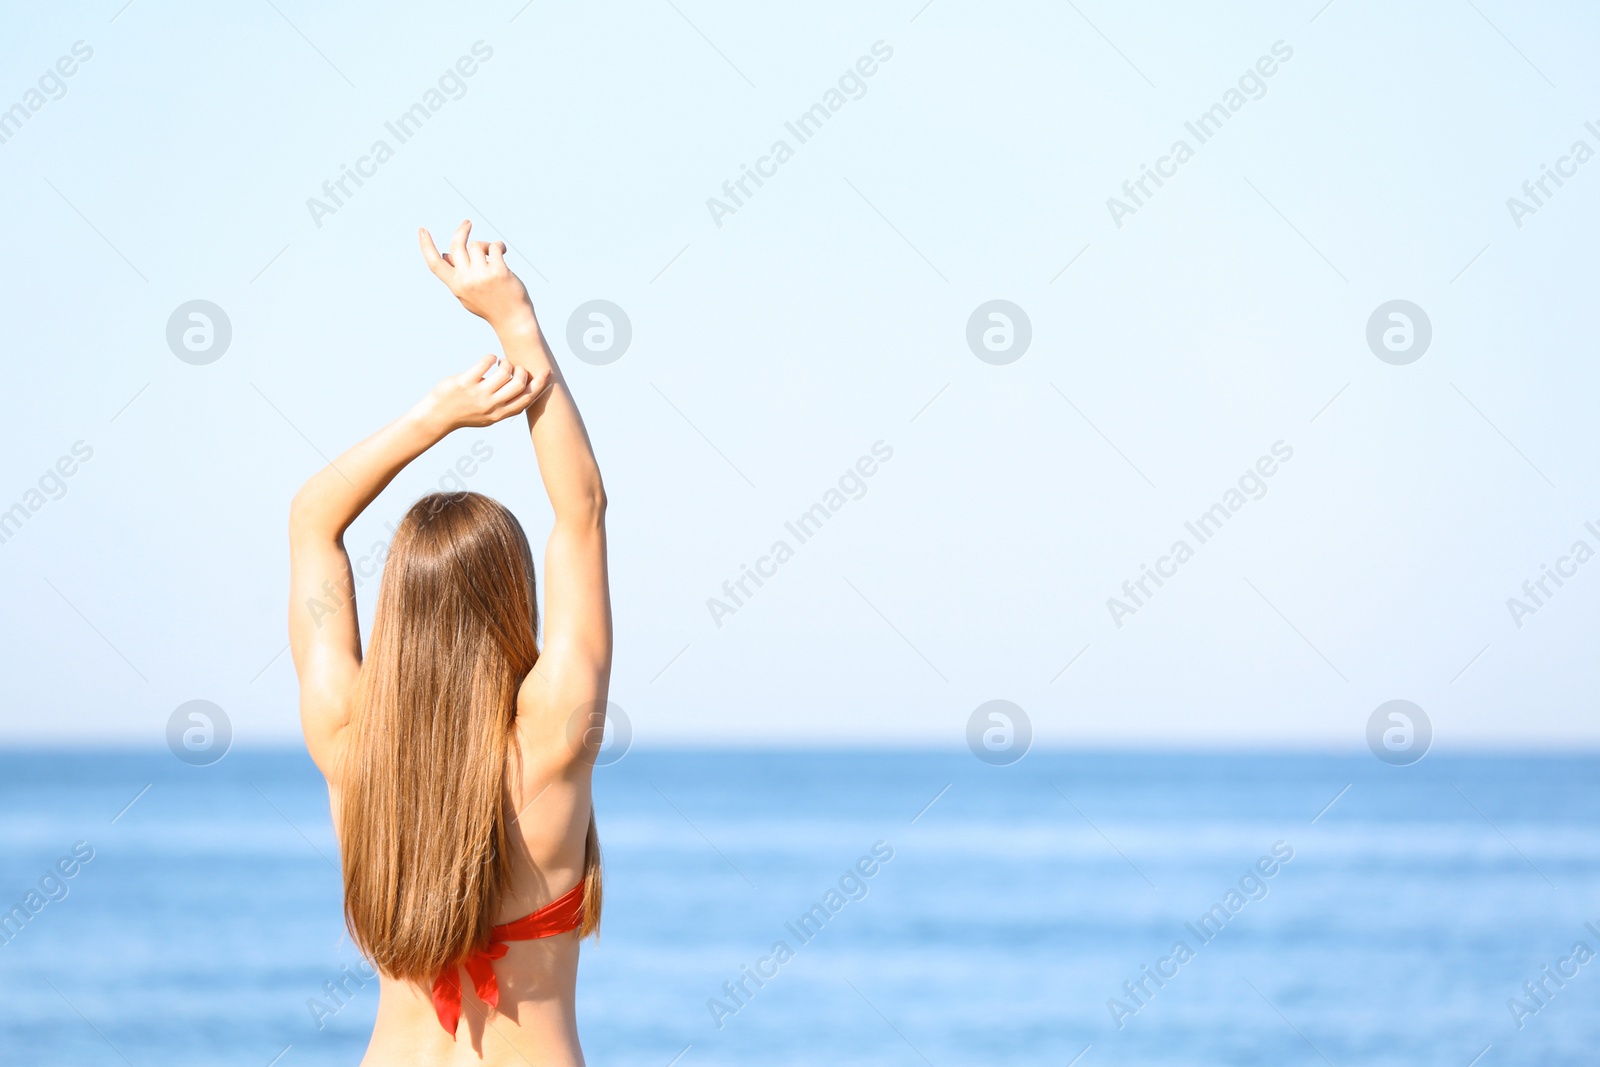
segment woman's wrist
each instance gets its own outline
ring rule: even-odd
[[[431,392],[421,400],[400,419],[400,427],[408,439],[422,445],[417,454],[437,443],[458,427],[452,425]]]
[[[497,336],[501,343],[505,358],[513,365],[526,371],[532,376],[547,375],[558,377],[554,360],[546,344],[541,330],[530,308],[526,320],[509,323],[497,328]]]
[[[501,339],[525,337],[538,334],[539,328],[534,310],[530,303],[524,302],[521,306],[509,313],[498,316],[489,323]]]

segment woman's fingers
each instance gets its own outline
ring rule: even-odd
[[[482,388],[488,393],[491,404],[495,395],[513,378],[514,369],[507,361],[500,361],[485,374],[481,383]]]
[[[530,393],[525,392],[511,401],[506,417],[510,417],[524,412],[534,403],[536,398]]]
[[[473,264],[479,266],[487,266],[488,260],[488,242],[476,241],[469,244],[469,253]]]
[[[538,392],[530,384],[508,399],[505,406],[505,413],[501,417],[508,417],[524,412],[535,403],[538,398]]]
[[[475,363],[472,368],[467,371],[461,376],[462,385],[471,386],[479,384],[498,358],[493,354],[487,354]]]
[[[504,257],[507,251],[507,247],[503,242],[497,241],[489,244],[487,252],[487,261],[489,266],[496,269],[505,267]]]
[[[426,263],[431,271],[442,280],[448,281],[446,266],[450,265],[448,259],[440,255],[430,234],[426,228],[419,228],[419,245]]]
[[[526,392],[530,405],[539,401],[549,389],[553,379],[549,371],[542,370],[535,373],[530,374],[526,388]]]
[[[547,390],[552,379],[548,370],[534,373],[518,368],[516,377],[496,394],[497,403],[494,418],[498,421],[524,412],[537,403]]]
[[[456,264],[464,266],[470,262],[468,252],[467,243],[471,228],[471,220],[464,220],[457,228],[452,236],[451,245],[451,261]]]
[[[497,404],[505,403],[525,392],[529,383],[529,373],[524,369],[518,366],[503,385],[494,392],[492,400]]]

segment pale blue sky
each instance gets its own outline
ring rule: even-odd
[[[1600,521],[1590,295],[1600,162],[1584,166],[1517,228],[1505,200],[1593,133],[1597,15],[1578,5],[1310,3],[1204,5],[826,4],[776,11],[700,1],[323,7],[292,0],[237,5],[115,0],[7,13],[0,108],[16,102],[80,40],[94,53],[0,149],[0,193],[11,206],[0,509],[18,502],[78,440],[94,453],[0,550],[0,595],[8,606],[0,737],[158,741],[174,706],[201,697],[227,709],[242,744],[295,737],[294,678],[284,648],[287,500],[303,478],[493,342],[421,266],[414,227],[445,233],[464,216],[509,243],[590,425],[609,488],[618,643],[613,699],[632,716],[638,743],[959,743],[973,707],[1003,697],[1029,712],[1039,744],[1359,746],[1373,707],[1403,697],[1428,710],[1439,746],[1594,744],[1600,562],[1585,566],[1517,628],[1505,602]],[[356,556],[480,439],[494,453],[467,482],[512,504],[538,541],[548,520],[521,425],[457,434],[416,464],[351,532]],[[1254,499],[1118,629],[1107,601],[1280,440],[1294,451]],[[881,440],[894,455],[736,614],[714,621],[706,604]],[[1119,229],[1106,204],[1279,43],[1293,56]],[[567,353],[567,317],[592,298],[625,308],[634,338],[621,360],[592,367]],[[1380,362],[1364,339],[1371,312],[1393,298],[1416,302],[1433,324],[1429,351],[1406,367]],[[234,335],[220,361],[190,366],[166,347],[167,317],[192,298],[222,306]],[[1025,309],[1033,342],[1017,362],[991,366],[966,347],[967,317],[994,298]],[[785,131],[879,43],[893,53],[806,144]],[[481,41],[492,54],[404,145],[385,131]],[[381,138],[395,153],[319,227],[305,203]],[[781,138],[795,153],[719,227],[705,203]]]

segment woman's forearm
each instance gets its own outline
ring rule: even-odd
[[[404,467],[444,437],[443,427],[416,408],[352,447],[305,483],[291,504],[291,529],[302,535],[338,539],[348,527]]]
[[[487,354],[467,371],[448,377],[433,388],[411,411],[351,448],[302,486],[291,507],[291,534],[297,536],[337,538],[405,466],[459,427],[490,425],[527,409],[543,386],[524,371]]]
[[[508,361],[535,376],[547,373],[550,384],[539,400],[527,409],[527,416],[541,476],[557,521],[595,524],[603,520],[606,500],[600,472],[579,411],[530,307],[495,324],[496,332]]]

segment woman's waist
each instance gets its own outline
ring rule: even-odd
[[[454,1038],[442,1028],[430,991],[415,983],[385,978],[381,980],[379,1004],[372,1040],[362,1064],[412,1064],[442,1067],[459,1063],[476,1067],[525,1066],[527,1062],[582,1065],[575,1020],[576,940],[573,936],[569,963],[561,952],[522,953],[513,945],[505,958],[495,961],[499,989],[498,1008],[492,1008],[477,997],[469,981],[462,980],[460,1016]]]

